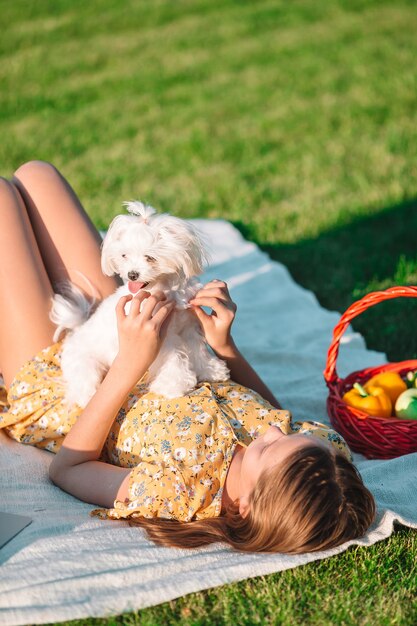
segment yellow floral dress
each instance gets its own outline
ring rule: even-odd
[[[91,514],[116,519],[139,516],[172,518],[184,521],[219,516],[221,508],[222,491],[236,444],[247,446],[272,424],[278,425],[285,434],[300,433],[329,440],[338,450],[351,459],[349,449],[342,437],[330,428],[317,422],[292,422],[289,411],[275,409],[257,393],[232,381],[221,383],[202,383],[186,396],[169,400],[149,392],[146,383],[140,383],[130,393],[115,419],[102,452],[101,460],[123,467],[132,468],[129,480],[128,497],[124,502],[116,500],[112,509],[97,509]],[[8,392],[7,402],[0,406],[0,426],[15,440],[55,452],[82,410],[77,406],[67,407],[64,400],[64,387],[61,379],[60,358],[61,344],[57,343],[43,350],[20,369]]]

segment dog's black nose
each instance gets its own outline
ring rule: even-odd
[[[136,281],[139,277],[139,272],[133,270],[128,272],[128,276],[129,280],[134,281]]]

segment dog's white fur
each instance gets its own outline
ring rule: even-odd
[[[159,353],[149,370],[150,391],[168,398],[179,397],[192,390],[198,381],[219,381],[228,379],[229,371],[224,361],[209,353],[197,319],[187,304],[201,286],[195,277],[201,273],[207,257],[204,245],[195,228],[185,221],[167,214],[156,214],[153,208],[138,202],[125,203],[131,215],[119,215],[112,222],[104,239],[102,249],[102,270],[107,275],[119,274],[126,283],[103,301],[91,316],[91,307],[81,291],[70,284],[64,292],[54,297],[50,317],[57,327],[54,339],[58,338],[63,330],[70,330],[64,339],[61,365],[66,388],[66,402],[84,407],[93,395],[118,352],[118,339],[115,307],[121,296],[130,293],[127,283],[133,275],[137,283],[147,283],[143,288],[151,292],[161,290],[177,303],[168,325],[167,332]]]

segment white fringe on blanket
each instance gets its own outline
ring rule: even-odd
[[[114,615],[156,604],[196,591],[251,577],[288,569],[344,551],[351,544],[370,545],[389,536],[395,520],[417,529],[417,453],[388,461],[366,461],[357,456],[357,463],[366,483],[376,497],[379,511],[377,522],[364,538],[325,552],[305,555],[250,555],[233,552],[221,545],[194,551],[159,548],[145,540],[141,529],[129,527],[126,522],[102,521],[88,516],[92,506],[81,502],[52,485],[48,479],[48,466],[52,457],[50,453],[14,442],[0,431],[0,476],[1,510],[31,516],[34,521],[0,550],[0,601],[1,623],[10,625],[59,621],[96,616]],[[327,393],[322,374],[333,329],[340,315],[320,307],[314,295],[297,285],[283,266],[271,260],[254,245],[244,240],[236,229],[225,221],[194,220],[195,225],[213,242],[212,264],[204,279],[220,278],[227,281],[238,307],[234,336],[241,350],[262,376],[286,408],[291,410],[295,418],[327,420],[325,405]],[[384,355],[367,350],[362,337],[358,333],[348,332],[342,346],[337,368],[341,375],[384,362]]]

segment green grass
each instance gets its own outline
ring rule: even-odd
[[[7,177],[20,163],[37,157],[55,163],[71,181],[97,225],[104,228],[126,199],[140,198],[181,216],[225,217],[290,269],[296,280],[315,292],[324,307],[341,311],[368,291],[398,284],[417,284],[417,38],[417,15],[414,2],[401,0],[292,0],[181,0],[177,1],[55,0],[0,0],[3,29],[0,41],[0,171]],[[154,624],[417,624],[416,584],[416,533],[403,529],[388,540],[371,547],[351,549],[340,556],[297,569],[196,594],[133,614],[97,623]],[[354,322],[371,347],[387,352],[392,360],[417,357],[416,302],[403,300],[377,306]]]

